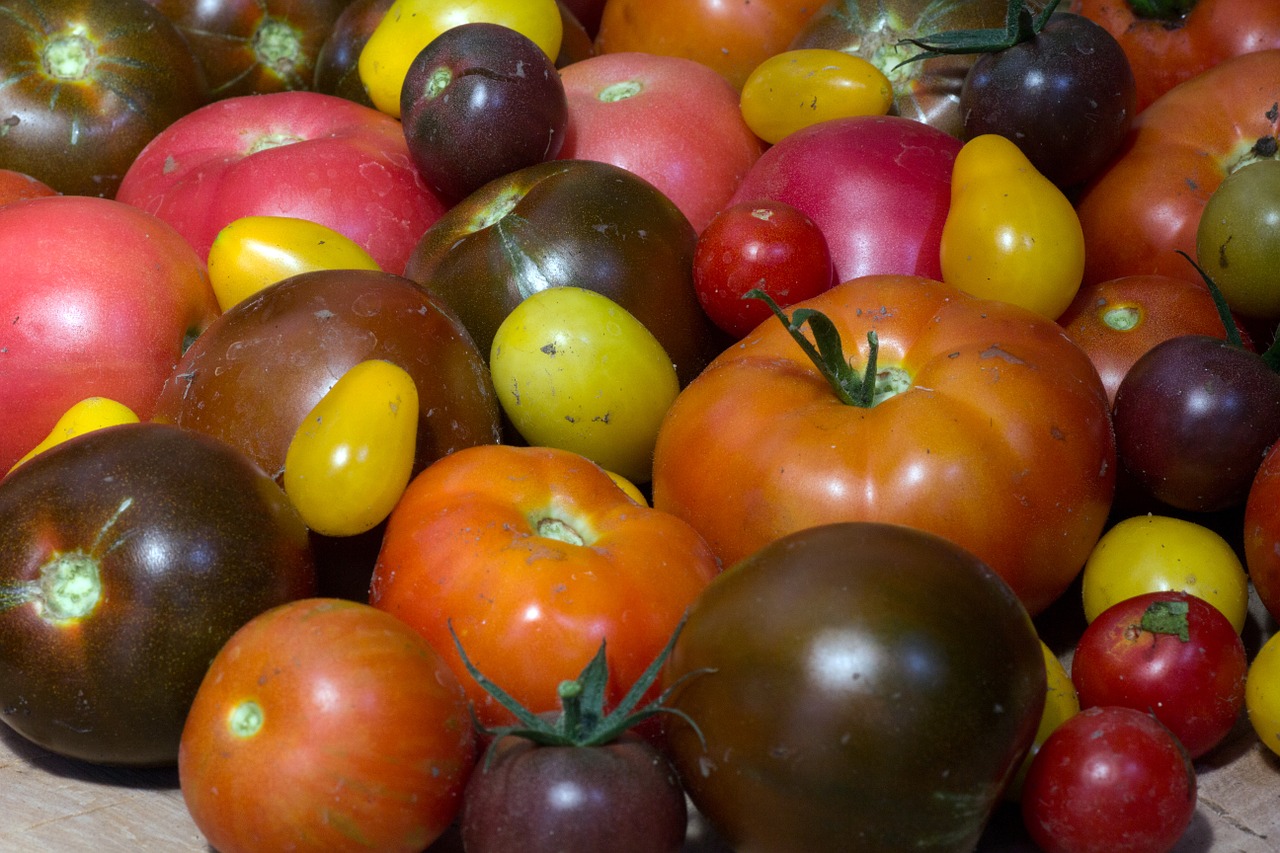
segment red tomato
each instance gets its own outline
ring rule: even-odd
[[[1022,793],[1022,812],[1027,831],[1044,853],[1167,853],[1190,825],[1197,802],[1196,773],[1184,749],[1170,731],[1149,714],[1129,708],[1105,706],[1083,710],[1060,725],[1046,740],[1029,767]]]
[[[850,520],[893,522],[929,530],[966,547],[1000,573],[1032,613],[1045,609],[1077,575],[1101,533],[1114,494],[1115,453],[1105,392],[1091,362],[1052,322],[1009,303],[978,300],[940,282],[910,276],[871,276],[846,282],[793,308],[817,309],[831,319],[858,373],[867,360],[869,331],[879,336],[878,373],[889,395],[869,409],[843,403],[780,322],[765,323],[715,359],[677,398],[660,430],[655,452],[653,502],[694,525],[728,566],[786,533],[821,523]]]
[[[759,300],[742,298],[750,290],[760,288],[784,307],[827,291],[834,283],[834,270],[826,240],[820,228],[807,215],[785,202],[767,200],[734,204],[717,214],[699,237],[694,256],[694,284],[702,307],[719,328],[738,339],[772,315],[767,305]]]
[[[1179,738],[1193,760],[1219,744],[1236,724],[1244,704],[1247,663],[1243,642],[1228,619],[1214,605],[1190,593],[1168,590],[1128,598],[1104,610],[1086,628],[1076,646],[1071,665],[1071,677],[1082,707],[1114,704],[1150,712]]]
[[[56,195],[57,191],[35,178],[25,173],[9,169],[0,169],[0,204],[5,204],[23,199]]]
[[[513,718],[467,672],[450,635],[450,624],[476,667],[534,714],[560,709],[558,684],[576,677],[606,639],[610,676],[608,705],[616,704],[665,646],[686,608],[720,569],[713,554],[692,528],[672,515],[633,503],[604,470],[576,454],[554,449],[487,445],[457,451],[435,462],[412,481],[390,517],[372,580],[370,602],[406,621],[430,641],[462,681],[483,725],[509,724]]]
[[[187,717],[177,765],[183,797],[198,828],[221,853],[285,850],[331,853],[374,850],[419,853],[446,830],[462,805],[462,794],[474,764],[476,740],[461,686],[436,653],[416,632],[379,610],[357,602],[312,598],[275,608],[255,618],[233,635],[211,664]]]
[[[1169,91],[1137,116],[1124,151],[1080,197],[1077,207],[1086,242],[1085,282],[1096,282],[1128,275],[1157,273],[1199,281],[1199,274],[1175,249],[1196,257],[1196,237],[1201,214],[1210,196],[1228,174],[1259,158],[1274,158],[1280,129],[1276,81],[1280,76],[1280,48],[1230,58]]]
[[[1280,619],[1280,443],[1276,443],[1270,450],[1256,473],[1244,509],[1244,537],[1243,548],[1246,565],[1253,587],[1266,608],[1274,618]]]

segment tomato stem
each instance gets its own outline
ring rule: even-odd
[[[903,60],[899,65],[946,55],[961,55],[999,52],[1035,38],[1045,27],[1060,1],[1052,0],[1037,14],[1027,7],[1026,0],[1009,0],[1004,27],[946,31],[915,38],[903,39],[900,44],[921,48],[922,52]]]
[[[1195,268],[1205,283],[1211,294],[1227,335],[1227,341],[1232,345],[1240,348],[1244,346],[1241,334],[1225,298],[1217,284],[1209,275],[1187,252],[1180,250],[1175,250]],[[1260,356],[1266,365],[1274,372],[1280,373],[1280,335],[1276,335],[1268,348]]]

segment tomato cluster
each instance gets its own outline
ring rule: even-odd
[[[1275,4],[1233,0],[751,0],[211,0],[0,0],[0,622],[0,719],[31,744],[82,763],[172,769],[195,828],[218,850],[679,850],[692,816],[727,845],[752,849],[983,850],[1011,832],[1047,851],[1164,851],[1193,835],[1202,773],[1227,772],[1236,753],[1280,750],[1280,343],[1280,203],[1280,23]]]

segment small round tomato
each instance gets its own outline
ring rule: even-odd
[[[1243,630],[1248,609],[1248,579],[1237,553],[1222,536],[1209,528],[1191,521],[1166,516],[1144,515],[1122,519],[1103,534],[1088,557],[1082,575],[1082,590],[1085,619],[1091,621],[1109,607],[1128,598],[1154,591],[1177,590],[1194,594],[1216,606],[1238,632]]]
[[[768,58],[754,69],[743,84],[739,102],[743,117],[754,133],[769,143],[774,143],[795,130],[829,119],[857,115],[885,115],[893,103],[893,89],[886,75],[868,60],[842,51],[823,48],[809,48],[785,51]]]
[[[1261,602],[1274,618],[1280,619],[1280,442],[1277,442],[1267,454],[1255,475],[1244,509],[1244,532],[1243,551],[1249,578]]]
[[[1280,634],[1276,634],[1267,640],[1255,656],[1249,667],[1246,679],[1245,700],[1248,717],[1252,727],[1263,744],[1272,752],[1280,757]]]
[[[1167,853],[1191,823],[1197,803],[1196,775],[1187,753],[1171,732],[1149,714],[1129,708],[1105,706],[1086,709],[1062,724],[1045,742],[1026,775],[1021,803],[1024,823],[1034,842],[1046,853]]]
[[[653,448],[661,421],[680,390],[674,364],[659,342],[640,321],[608,297],[591,290],[569,286],[546,288],[527,297],[501,322],[494,336],[490,357],[490,368],[500,404],[522,437],[530,443],[573,451],[633,481],[646,483],[651,479]]]
[[[765,199],[735,203],[717,214],[699,236],[693,262],[694,283],[700,304],[718,328],[739,339],[772,315],[764,301],[744,298],[751,289],[761,289],[783,308],[826,291],[835,283],[834,267],[824,233],[811,218],[797,208],[783,201]]]
[[[1228,175],[1209,198],[1201,214],[1196,235],[1197,259],[1213,279],[1231,308],[1247,316],[1272,320],[1280,317],[1280,287],[1276,286],[1276,260],[1280,253],[1280,160],[1258,160]]]
[[[373,850],[419,853],[443,833],[461,807],[462,793],[473,767],[477,737],[468,717],[465,694],[454,675],[418,633],[384,612],[357,602],[311,598],[266,611],[236,631],[210,664],[186,719],[178,755],[180,790],[197,827],[221,853],[284,850],[336,853]]]

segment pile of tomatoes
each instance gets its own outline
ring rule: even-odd
[[[1280,755],[1280,576],[1280,225],[1280,5],[1242,0],[1012,0],[759,0],[733,4],[679,0],[173,0],[0,0],[0,310],[0,717],[39,747],[93,764],[174,767],[194,823],[217,850],[680,850],[697,824],[711,845],[767,850],[983,850],[999,820],[1045,851],[1170,851],[1196,815],[1198,767],[1242,729]]]

